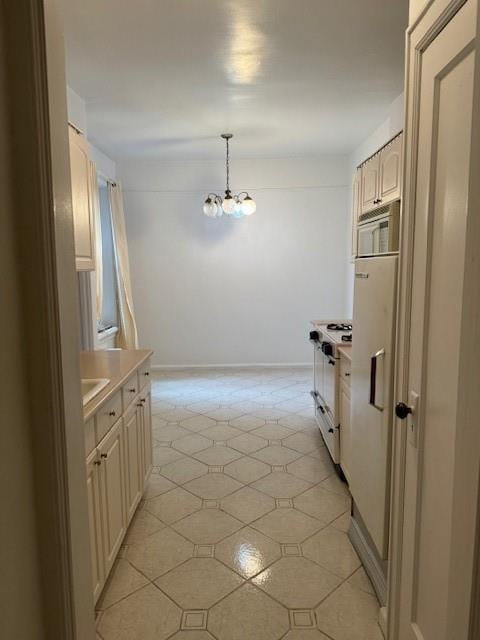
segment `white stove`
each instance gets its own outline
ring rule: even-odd
[[[334,463],[339,466],[340,460],[339,407],[339,357],[338,348],[342,346],[350,346],[352,342],[352,321],[319,321],[313,323],[315,329],[310,332],[310,341],[314,347],[314,387],[311,393],[314,400],[315,416],[324,440]]]

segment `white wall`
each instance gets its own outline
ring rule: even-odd
[[[353,265],[350,261],[351,231],[353,193],[352,186],[355,169],[359,165],[404,128],[404,93],[401,93],[390,105],[388,117],[357,147],[353,151],[348,158],[349,190],[349,215],[347,260],[349,264],[346,270],[347,280],[345,291],[346,291],[346,309],[348,317],[352,317],[353,309],[353,299],[354,269]]]
[[[347,214],[348,174],[346,157],[331,156],[317,159],[232,160],[233,190],[248,189],[258,202],[258,212],[248,219],[208,219],[201,211],[207,191],[221,191],[224,183],[224,171],[221,157],[217,162],[190,161],[186,162],[118,161],[117,173],[123,183],[135,307],[141,344],[155,350],[154,363],[166,365],[255,363],[306,363],[311,361],[311,347],[307,340],[310,319],[344,316],[345,306]]]

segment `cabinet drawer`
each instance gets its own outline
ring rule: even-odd
[[[96,443],[95,436],[95,424],[93,417],[84,423],[85,447],[85,451],[87,458],[89,455],[95,447]]]
[[[138,386],[140,390],[146,387],[150,380],[150,359],[149,359],[141,365],[138,370]]]
[[[121,416],[122,412],[121,394],[118,391],[110,400],[105,403],[95,415],[96,425],[96,439],[97,443],[101,440]]]
[[[340,379],[348,386],[350,386],[351,372],[351,363],[346,357],[341,357],[340,362]]]
[[[139,389],[139,385],[137,371],[134,372],[123,386],[122,388],[123,408],[124,412],[128,408],[138,393]]]

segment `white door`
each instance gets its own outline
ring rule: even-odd
[[[380,156],[380,169],[379,204],[385,205],[400,198],[401,194],[402,162],[402,146],[403,136],[401,133],[382,149]]]
[[[403,640],[477,640],[479,632],[469,628],[478,502],[480,437],[478,406],[480,394],[479,337],[479,218],[480,214],[479,71],[475,58],[479,54],[478,0],[468,0],[452,18],[445,0],[434,2],[411,36],[409,58],[407,126],[408,130],[407,156],[413,163],[407,162],[405,247],[402,304],[399,369],[401,400],[414,408],[414,414],[396,422],[396,430],[406,432],[405,486],[399,612],[399,633],[393,637]]]
[[[388,549],[388,531],[391,454],[392,398],[393,362],[397,264],[397,256],[383,256],[357,259],[355,263],[355,278],[353,319],[354,335],[352,350],[351,389],[351,433],[350,490],[359,512],[381,558],[386,560]]]
[[[380,162],[380,155],[379,152],[362,166],[362,170],[361,174],[362,178],[360,193],[361,191],[361,213],[367,212],[373,209],[378,205]]]
[[[101,507],[99,477],[98,469],[100,464],[97,451],[95,448],[86,460],[87,474],[87,491],[90,539],[91,562],[93,585],[93,590],[94,602],[96,602],[100,594],[103,587],[105,575],[104,570],[104,561],[101,518]]]
[[[119,420],[97,447],[100,463],[99,469],[102,512],[103,545],[105,561],[105,574],[107,575],[113,564],[126,530],[126,525],[124,491],[125,475],[124,452],[124,442],[122,430],[122,420]]]
[[[127,519],[127,523],[129,523],[134,514],[142,495],[144,474],[143,473],[143,434],[142,419],[143,405],[139,403],[133,406],[123,419],[126,481],[125,488],[126,503],[125,508]]]

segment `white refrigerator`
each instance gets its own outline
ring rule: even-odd
[[[393,408],[393,376],[395,333],[397,264],[399,258],[395,255],[356,259],[355,273],[351,386],[352,392],[351,424],[352,436],[352,454],[350,491],[362,522],[375,546],[379,559],[384,560],[388,557],[388,536]]]

